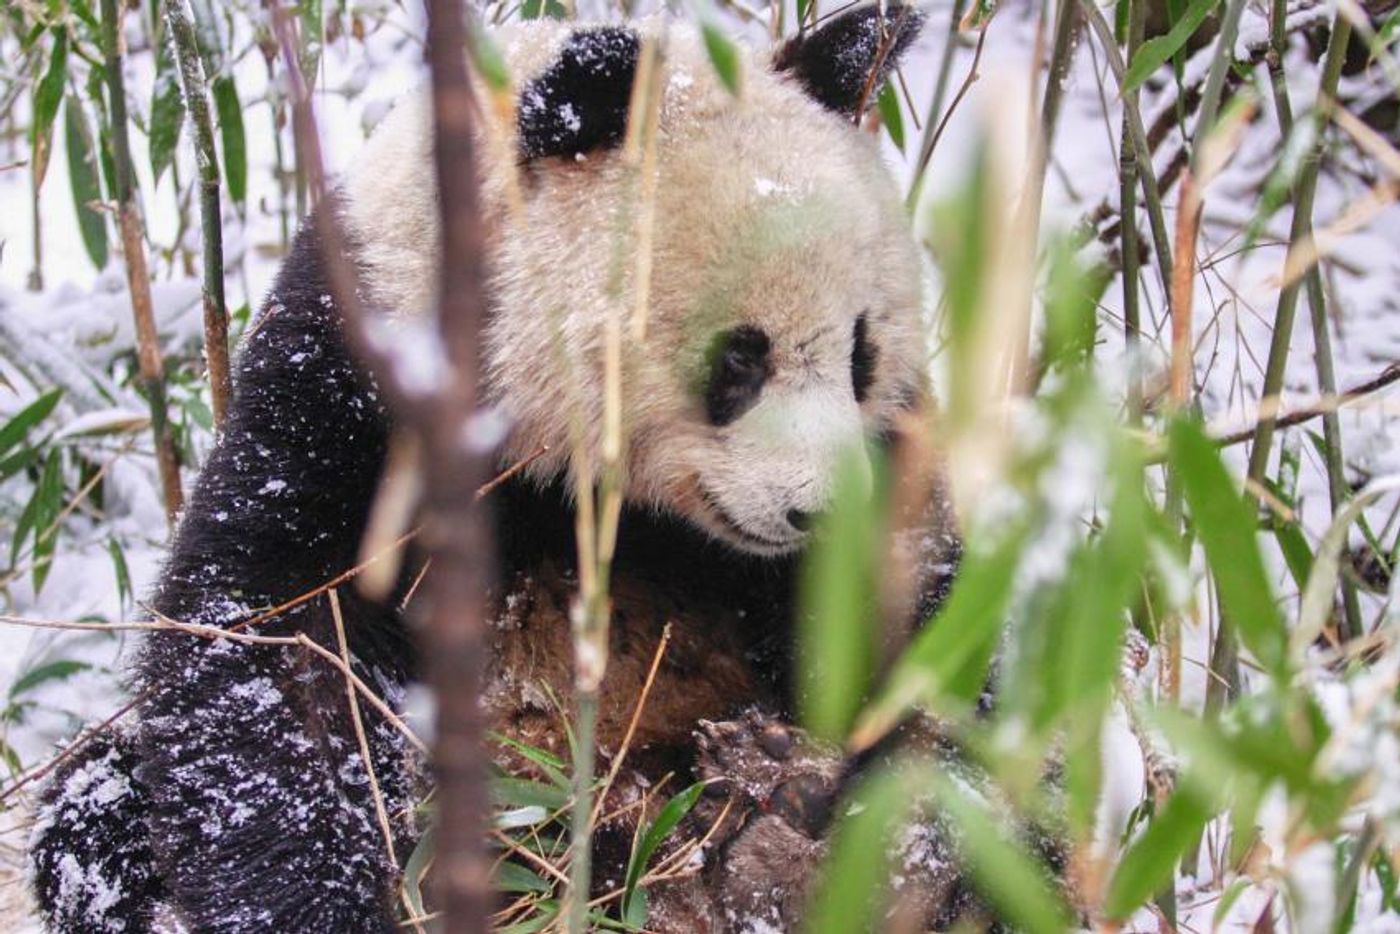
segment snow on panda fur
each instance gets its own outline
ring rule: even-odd
[[[603,327],[617,297],[612,279],[632,177],[619,152],[643,30],[655,32],[665,49],[648,339],[629,350],[625,374],[625,499],[613,580],[612,654],[600,710],[599,749],[616,752],[665,624],[675,632],[616,794],[629,795],[665,774],[722,775],[745,768],[739,750],[759,750],[769,791],[793,768],[807,766],[829,793],[844,766],[805,751],[787,727],[793,579],[811,516],[828,504],[836,461],[864,439],[885,437],[925,393],[919,262],[897,191],[880,163],[876,139],[852,124],[918,30],[920,14],[894,4],[853,10],[743,66],[743,94],[729,95],[713,73],[700,38],[686,27],[529,24],[498,36],[521,90],[516,124],[483,141],[482,189],[491,273],[485,392],[511,425],[499,454],[503,467],[548,447],[525,473],[492,492],[501,563],[486,703],[498,731],[537,746],[566,751],[555,696],[567,699],[571,682],[568,611],[576,586],[570,480],[573,418],[596,453],[601,441]],[[142,701],[136,728],[84,748],[47,784],[31,852],[37,898],[54,931],[144,931],[159,923],[202,932],[373,932],[395,930],[391,901],[398,870],[386,857],[339,672],[306,650],[158,631],[144,645],[133,679]],[[392,425],[373,384],[347,350],[312,224],[304,226],[242,351],[231,419],[199,478],[154,604],[166,617],[220,626],[240,625],[353,567],[385,459]],[[378,131],[336,195],[371,301],[401,326],[433,305],[438,233],[426,102],[410,99]],[[422,561],[410,553],[397,589],[382,603],[339,589],[357,674],[398,708],[418,666],[400,605]],[[793,926],[803,883],[820,851],[821,822],[804,822],[799,806],[772,840],[735,818],[726,839],[745,873],[782,869],[783,902],[764,923]],[[402,856],[419,836],[413,809],[426,787],[416,750],[373,709],[363,710],[372,758]],[[773,887],[702,876],[652,903],[666,930],[727,930],[745,893]],[[263,636],[300,633],[332,649],[336,641],[328,598],[318,595],[250,628]],[[599,873],[609,871],[609,837],[625,850],[630,825],[601,832]],[[957,544],[937,534],[927,564],[944,569]],[[924,583],[921,613],[947,584],[936,574]],[[99,770],[123,793],[94,797]]]

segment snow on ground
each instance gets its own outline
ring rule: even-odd
[[[1223,173],[1207,191],[1197,296],[1198,384],[1203,408],[1221,429],[1251,424],[1267,349],[1289,216],[1287,207],[1271,220],[1258,248],[1242,253],[1239,230],[1254,213],[1254,193],[1282,145],[1267,100]],[[26,171],[0,171],[0,242],[0,327],[27,332],[34,370],[62,372],[74,385],[92,385],[82,374],[105,370],[115,349],[131,345],[125,285],[118,265],[99,272],[86,259],[73,218],[60,137],[42,199],[45,292],[25,292],[33,250]],[[22,580],[10,585],[7,611],[36,618],[122,620],[135,609],[119,597],[109,538],[122,542],[136,597],[148,592],[159,570],[165,530],[145,434],[112,435],[108,498],[101,518],[75,514],[44,591],[37,598]],[[34,763],[81,722],[107,716],[120,693],[118,667],[132,640],[115,635],[45,631],[0,625],[0,686],[52,659],[80,660],[92,667],[34,691],[35,707],[0,736],[27,766]],[[1393,204],[1338,244],[1328,284],[1338,312],[1331,326],[1338,384],[1344,388],[1371,378],[1400,357],[1400,214]],[[343,39],[328,45],[315,99],[327,157],[333,171],[349,165],[368,130],[422,74],[417,4],[389,11],[386,25],[362,44]],[[1117,114],[1112,81],[1099,48],[1082,39],[1069,80],[1046,190],[1045,230],[1067,231],[1098,203],[1117,204]],[[254,50],[235,68],[248,136],[249,188],[246,214],[225,208],[229,306],[256,305],[275,271],[281,242],[271,111],[261,100],[269,89],[264,62]],[[1010,3],[990,26],[978,81],[950,120],[933,163],[926,190],[932,199],[956,189],[965,175],[979,124],[990,111],[1005,120],[1006,89],[1026,86],[1035,19]],[[1350,480],[1400,472],[1400,433],[1393,431],[1400,395],[1392,390],[1342,412]],[[198,283],[162,259],[157,264],[157,314],[171,347],[199,340]],[[928,4],[929,23],[903,74],[921,116],[931,93],[944,42],[948,2]],[[151,240],[168,248],[178,234],[172,173],[153,185],[140,133],[133,135]],[[143,407],[136,395],[109,387],[69,396],[59,411],[72,430]],[[1291,348],[1284,408],[1311,401],[1318,395],[1306,305],[1302,305]],[[1305,523],[1314,540],[1326,526],[1329,511],[1321,464],[1305,442],[1300,502]],[[1146,289],[1149,378],[1162,378],[1169,337],[1156,282]],[[1324,175],[1315,215],[1321,226],[1338,217],[1364,193],[1347,177]],[[1210,927],[1219,885],[1205,877],[1180,893],[1187,925],[1200,931]],[[1122,292],[1115,283],[1104,298],[1102,359],[1106,374],[1125,371],[1117,346]],[[1306,112],[1314,95],[1315,68],[1289,68],[1295,114]],[[0,375],[21,389],[19,397],[0,386],[0,416],[26,402],[29,383],[12,363],[0,362]],[[137,52],[127,75],[137,106],[150,98],[151,58]],[[1379,916],[1378,893],[1367,891],[1359,913],[1370,930],[1400,930],[1400,922]],[[1264,905],[1252,892],[1230,910],[1231,923],[1252,924]],[[949,99],[969,69],[973,48],[964,42],[955,53]],[[1204,619],[1192,632],[1187,661],[1205,662],[1208,628]],[[1156,114],[1171,88],[1146,89],[1143,113]],[[886,144],[895,172],[907,180],[912,162]],[[1262,20],[1247,8],[1241,42],[1259,33]],[[1188,690],[1202,691],[1201,665],[1187,664]],[[193,176],[192,156],[182,148],[179,171],[185,180]],[[24,157],[0,143],[0,166]],[[1175,220],[1175,193],[1167,196],[1168,226]],[[919,137],[906,111],[911,151]],[[1293,590],[1280,569],[1282,592]]]

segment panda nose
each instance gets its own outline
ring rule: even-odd
[[[795,509],[791,509],[786,514],[786,521],[795,529],[802,532],[808,531],[812,524],[814,517],[813,513]]]

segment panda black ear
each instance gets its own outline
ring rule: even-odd
[[[773,70],[791,75],[811,97],[828,109],[847,116],[858,117],[859,111],[873,104],[885,80],[917,36],[925,20],[924,15],[912,6],[892,0],[887,0],[882,14],[879,4],[862,7],[836,17],[814,31],[799,35],[780,46],[773,58]]]
[[[521,89],[517,113],[518,147],[522,160],[574,154],[619,145],[625,134],[629,105],[640,45],[637,33],[625,27],[608,26],[578,30],[568,38],[556,61]]]

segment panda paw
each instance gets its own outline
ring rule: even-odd
[[[823,836],[846,774],[846,760],[839,750],[821,743],[799,729],[758,709],[750,709],[737,719],[723,722],[702,721],[696,733],[699,777],[708,782],[707,796],[712,800],[725,798],[741,823],[746,817],[774,816],[812,840]]]

